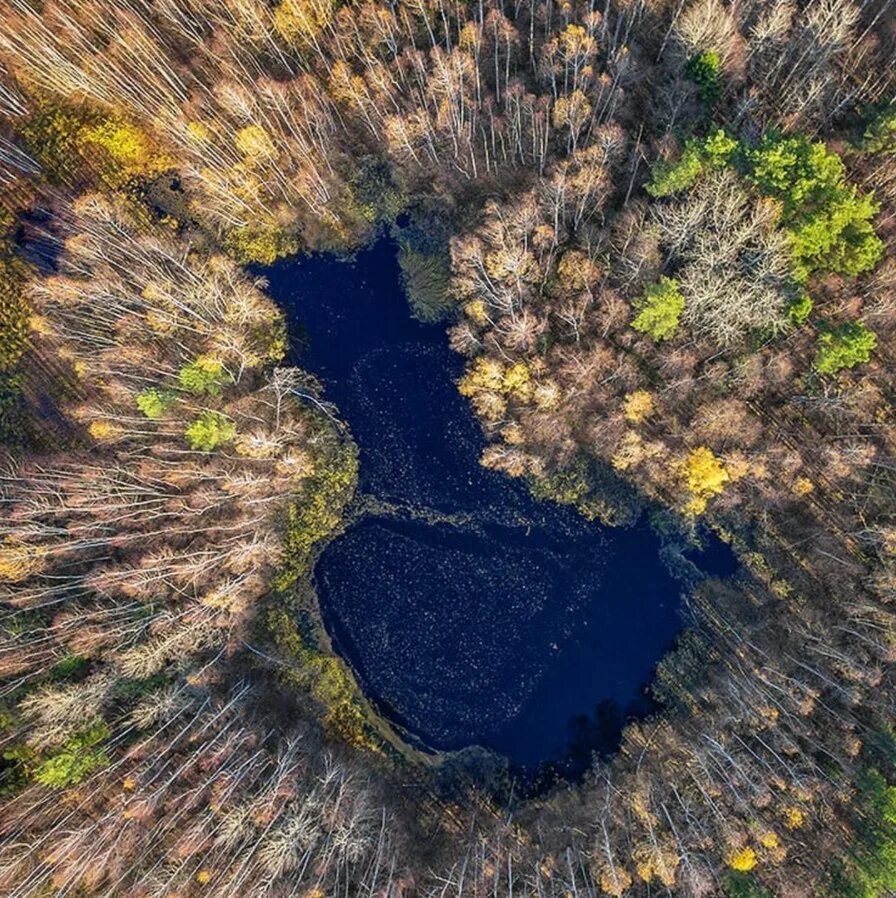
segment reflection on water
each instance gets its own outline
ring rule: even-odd
[[[633,527],[613,529],[590,523],[568,508],[533,500],[524,484],[478,466],[484,442],[479,426],[455,385],[463,364],[449,349],[443,325],[423,325],[411,317],[403,294],[393,245],[384,238],[349,262],[323,256],[282,263],[266,271],[272,296],[284,307],[290,322],[294,360],[324,380],[327,398],[336,403],[360,447],[360,490],[381,510],[365,515],[325,549],[314,571],[324,620],[337,649],[351,662],[367,695],[412,738],[432,749],[454,749],[476,744],[499,751],[523,767],[556,760],[569,774],[583,770],[592,749],[608,753],[616,746],[624,718],[650,710],[644,689],[656,664],[682,626],[680,585],[661,561],[659,540],[643,520]],[[714,540],[694,560],[710,573],[729,574],[734,562],[728,547]]]

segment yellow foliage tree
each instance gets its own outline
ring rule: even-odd
[[[238,150],[247,160],[261,160],[273,158],[276,154],[276,147],[267,132],[260,126],[256,124],[251,124],[240,129],[237,133],[235,141]]]
[[[88,427],[88,432],[93,439],[99,442],[106,442],[114,440],[122,435],[122,428],[112,422],[101,420],[94,420]]]
[[[734,870],[738,872],[749,872],[757,865],[758,859],[757,855],[754,849],[748,846],[742,849],[733,850],[727,857],[727,864]]]
[[[300,44],[313,40],[319,32],[331,22],[335,7],[333,0],[284,0],[276,8],[274,14],[274,26],[277,31],[289,44]]]
[[[665,840],[657,843],[651,842],[644,843],[637,847],[633,854],[637,874],[645,882],[650,882],[655,879],[668,887],[675,885],[676,871],[680,861],[680,857],[672,844]]]
[[[557,266],[557,277],[559,287],[564,290],[580,291],[585,289],[600,277],[600,270],[587,254],[579,250],[568,250],[561,258]]]
[[[532,394],[532,386],[529,368],[524,362],[517,362],[505,370],[502,380],[502,392],[509,394],[519,399],[529,399]]]
[[[627,395],[623,404],[623,412],[625,419],[631,423],[640,423],[644,421],[654,412],[655,408],[654,402],[650,393],[644,390],[638,390]]]
[[[459,390],[463,396],[472,397],[483,391],[502,392],[504,380],[504,367],[500,361],[487,357],[479,357],[467,371],[459,383]]]
[[[476,299],[466,304],[463,309],[464,313],[474,322],[481,325],[486,323],[488,319],[485,303],[480,299]]]
[[[631,876],[625,868],[615,865],[611,866],[608,864],[603,866],[598,877],[601,890],[612,898],[620,898],[631,886],[633,881]]]
[[[40,570],[43,562],[44,553],[40,548],[7,538],[0,545],[0,581],[21,582]]]
[[[710,498],[722,492],[730,477],[729,473],[721,462],[708,447],[698,447],[690,452],[684,465],[684,472],[689,498],[684,509],[691,514],[699,514],[704,511]]]
[[[86,144],[101,148],[108,156],[110,164],[103,173],[106,180],[113,186],[120,186],[135,177],[154,177],[173,167],[174,163],[173,159],[159,150],[147,133],[137,126],[125,121],[114,119],[110,119],[100,123],[86,127],[81,131],[81,138]]]

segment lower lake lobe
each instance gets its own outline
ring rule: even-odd
[[[317,375],[324,384],[324,398],[337,406],[360,449],[360,491],[369,509],[324,549],[313,571],[322,614],[335,649],[351,664],[366,695],[411,743],[430,750],[454,750],[477,744],[507,757],[514,767],[530,771],[546,766],[570,777],[583,772],[593,751],[608,754],[616,749],[624,721],[652,710],[646,689],[656,665],[686,623],[681,597],[686,582],[672,575],[661,543],[644,516],[633,526],[614,528],[587,521],[572,508],[533,499],[526,484],[478,465],[486,441],[466,400],[456,390],[464,361],[449,349],[445,324],[424,324],[412,317],[404,292],[394,243],[384,237],[348,261],[325,254],[283,262],[264,270],[271,295],[285,311],[292,341],[292,362]],[[736,561],[727,546],[708,536],[709,549],[693,558],[705,573],[720,577],[734,571]],[[698,569],[678,554],[678,567]]]

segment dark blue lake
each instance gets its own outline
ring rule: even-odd
[[[674,578],[661,558],[662,544],[644,518],[631,528],[610,528],[586,521],[574,509],[533,499],[524,483],[482,468],[478,461],[485,442],[478,423],[456,387],[464,362],[449,349],[444,325],[422,324],[410,315],[392,241],[382,239],[349,261],[323,255],[284,262],[265,270],[271,294],[286,312],[293,342],[293,361],[322,378],[326,398],[336,404],[360,448],[360,493],[375,499],[379,511],[366,514],[324,550],[313,571],[324,620],[336,649],[351,663],[367,696],[414,741],[437,751],[482,744],[526,768],[553,762],[566,773],[582,772],[592,751],[610,752],[616,748],[624,719],[652,709],[645,690],[655,666],[685,624],[681,603],[682,581]],[[725,545],[714,542],[697,562],[712,574],[731,573],[735,560]]]

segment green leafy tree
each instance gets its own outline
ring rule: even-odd
[[[794,325],[798,326],[806,322],[814,307],[814,302],[808,293],[802,292],[800,296],[791,303],[787,310],[788,318]]]
[[[211,356],[202,355],[179,370],[178,381],[181,388],[186,391],[196,395],[204,395],[220,396],[225,384],[232,382],[232,378],[225,370],[221,362]]]
[[[658,160],[651,169],[651,181],[644,187],[650,195],[659,198],[686,190],[694,184],[703,172],[705,168],[705,161],[699,143],[688,141],[679,159],[673,161],[665,160]]]
[[[692,187],[707,169],[718,169],[732,164],[740,148],[738,141],[731,137],[721,128],[702,139],[692,138],[686,141],[683,152],[677,160],[660,160],[654,164],[651,170],[651,181],[644,187],[650,195],[660,198],[684,191]]]
[[[686,65],[686,72],[689,78],[697,85],[702,101],[709,103],[717,99],[720,93],[721,55],[716,50],[707,50],[689,59]]]
[[[818,339],[818,347],[813,366],[822,374],[833,374],[845,368],[851,368],[868,361],[877,344],[877,335],[860,322],[849,322],[835,329],[823,332]]]
[[[103,749],[98,747],[111,734],[108,726],[102,722],[76,734],[73,738],[67,741],[62,749],[45,759],[36,769],[33,776],[34,780],[49,787],[62,788],[80,783],[92,770],[107,766],[110,762],[109,756]]]
[[[856,838],[851,855],[835,865],[829,895],[833,898],[883,898],[896,894],[896,786],[890,785],[879,770],[872,768],[861,778],[858,796]]]
[[[864,132],[862,143],[862,148],[871,153],[886,152],[896,152],[896,105],[885,107],[876,111],[869,122]]]
[[[139,409],[146,417],[155,420],[161,418],[176,399],[176,395],[173,391],[154,388],[148,388],[137,395],[136,402]]]
[[[799,277],[805,277],[815,271],[829,271],[855,276],[874,268],[883,255],[883,243],[877,236],[871,221],[879,210],[879,206],[870,195],[857,193],[854,189],[848,188],[829,205],[811,214],[804,223],[790,229],[791,245],[797,264],[795,272]]]
[[[685,302],[675,280],[667,277],[661,277],[659,281],[647,287],[643,296],[638,302],[639,310],[632,322],[632,327],[658,341],[670,338],[677,330]]]
[[[723,129],[718,129],[704,139],[701,149],[707,164],[715,168],[722,168],[732,164],[736,158],[741,148],[739,142],[733,138]]]
[[[772,893],[760,885],[751,873],[730,872],[724,877],[723,888],[726,898],[773,898]]]
[[[9,372],[27,350],[29,339],[29,309],[23,294],[24,280],[24,266],[16,259],[0,259],[0,372]]]
[[[859,194],[855,188],[845,183],[845,169],[839,155],[828,151],[823,143],[809,141],[806,137],[769,134],[754,148],[746,150],[744,155],[748,177],[762,193],[778,200],[782,205],[782,221],[789,235],[795,264],[795,274],[802,280],[817,270],[856,275],[872,269],[883,255],[883,244],[875,233],[872,220],[880,209],[871,194]]]
[[[220,412],[205,410],[189,426],[185,433],[186,440],[192,449],[206,452],[210,452],[232,441],[236,435],[236,427],[230,418]]]

